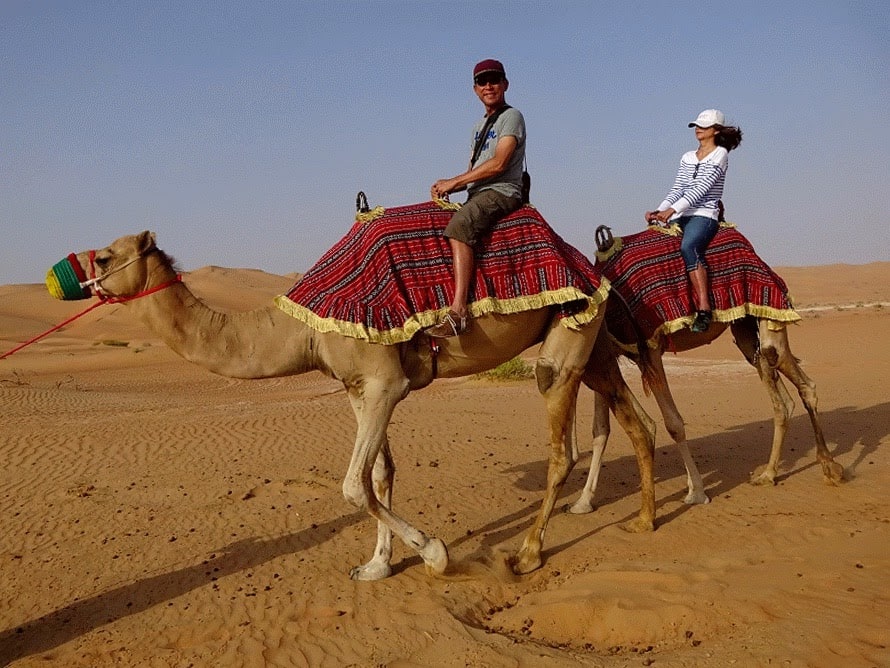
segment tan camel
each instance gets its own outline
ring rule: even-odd
[[[671,351],[678,352],[687,351],[710,343],[730,327],[736,344],[750,365],[755,367],[769,395],[774,411],[774,429],[771,453],[765,469],[751,480],[752,484],[775,484],[783,446],[794,403],[779,374],[784,375],[796,388],[810,418],[816,441],[816,455],[827,483],[836,485],[843,481],[844,468],[834,461],[826,445],[817,411],[817,397],[814,383],[800,367],[798,359],[792,354],[785,325],[765,319],[747,316],[729,324],[714,322],[706,332],[697,333],[684,329],[671,334]],[[658,338],[655,348],[649,347],[640,355],[626,352],[636,363],[645,365],[644,384],[653,392],[668,431],[680,450],[687,473],[687,504],[709,503],[702,479],[688,448],[684,423],[671,394],[662,363],[662,356],[667,348],[667,341],[663,335]],[[595,507],[593,501],[603,454],[609,435],[609,418],[607,404],[597,395],[593,427],[594,447],[587,481],[578,499],[568,510],[577,514],[590,513]]]
[[[607,340],[597,338],[606,305],[592,322],[576,331],[562,326],[547,307],[513,315],[491,315],[477,318],[467,335],[443,341],[435,362],[425,334],[399,345],[374,344],[335,333],[319,333],[274,306],[243,313],[218,313],[201,302],[177,277],[170,258],[156,247],[154,234],[147,232],[120,238],[102,250],[80,253],[75,260],[100,294],[121,299],[180,356],[215,373],[236,378],[278,377],[318,370],[343,383],[358,423],[355,445],[342,490],[346,499],[378,520],[377,543],[370,561],[351,570],[353,580],[376,580],[390,576],[393,532],[421,556],[430,572],[440,574],[447,570],[448,554],[444,543],[416,528],[394,512],[391,506],[394,467],[386,431],[395,407],[411,391],[425,387],[437,377],[458,377],[485,371],[513,358],[534,344],[541,343],[535,371],[548,416],[551,448],[545,496],[539,513],[511,564],[516,573],[526,573],[540,567],[544,532],[563,484],[576,460],[572,433],[578,388],[582,379],[604,395],[633,442],[641,473],[642,505],[639,516],[625,527],[632,531],[653,530],[655,513],[653,473],[654,425],[625,385]]]

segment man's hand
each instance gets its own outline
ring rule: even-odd
[[[430,191],[431,199],[447,198],[450,193],[454,191],[454,179],[439,179],[431,186]]]

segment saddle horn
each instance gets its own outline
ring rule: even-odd
[[[370,211],[370,208],[368,204],[367,198],[364,191],[359,191],[356,197],[356,208],[357,212],[362,213],[366,213]]]
[[[601,225],[596,228],[595,237],[598,251],[604,253],[612,247],[614,240],[612,232],[610,227],[605,225]]]

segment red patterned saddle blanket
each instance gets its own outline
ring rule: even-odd
[[[393,344],[409,340],[422,328],[435,324],[454,296],[450,248],[443,232],[456,207],[431,201],[419,204],[375,210],[367,214],[359,214],[352,228],[285,294],[275,298],[277,307],[321,332],[332,331],[377,343]],[[562,319],[565,326],[576,327],[593,319],[607,294],[609,284],[602,281],[600,272],[584,255],[563,240],[533,207],[526,206],[497,223],[476,254],[476,272],[470,295],[470,310],[473,317],[489,313],[509,314],[548,306],[571,305],[573,314]]]
[[[670,334],[686,327],[691,323],[695,308],[690,285],[680,251],[680,240],[678,227],[673,231],[651,226],[642,232],[618,238],[610,250],[597,253],[597,267],[628,305],[647,340],[652,341],[661,334]],[[756,253],[748,240],[732,225],[722,224],[705,253],[709,277],[714,321],[729,322],[750,315],[785,323],[799,321],[800,317],[794,310],[785,282]],[[633,344],[636,338],[625,309],[613,299],[608,303],[607,320],[610,333],[622,343]]]

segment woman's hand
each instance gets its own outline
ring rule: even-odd
[[[672,208],[668,208],[667,210],[655,212],[654,220],[663,224],[667,223],[672,216],[677,212]]]
[[[644,216],[645,220],[648,224],[654,223],[656,219],[657,211],[647,211]]]

